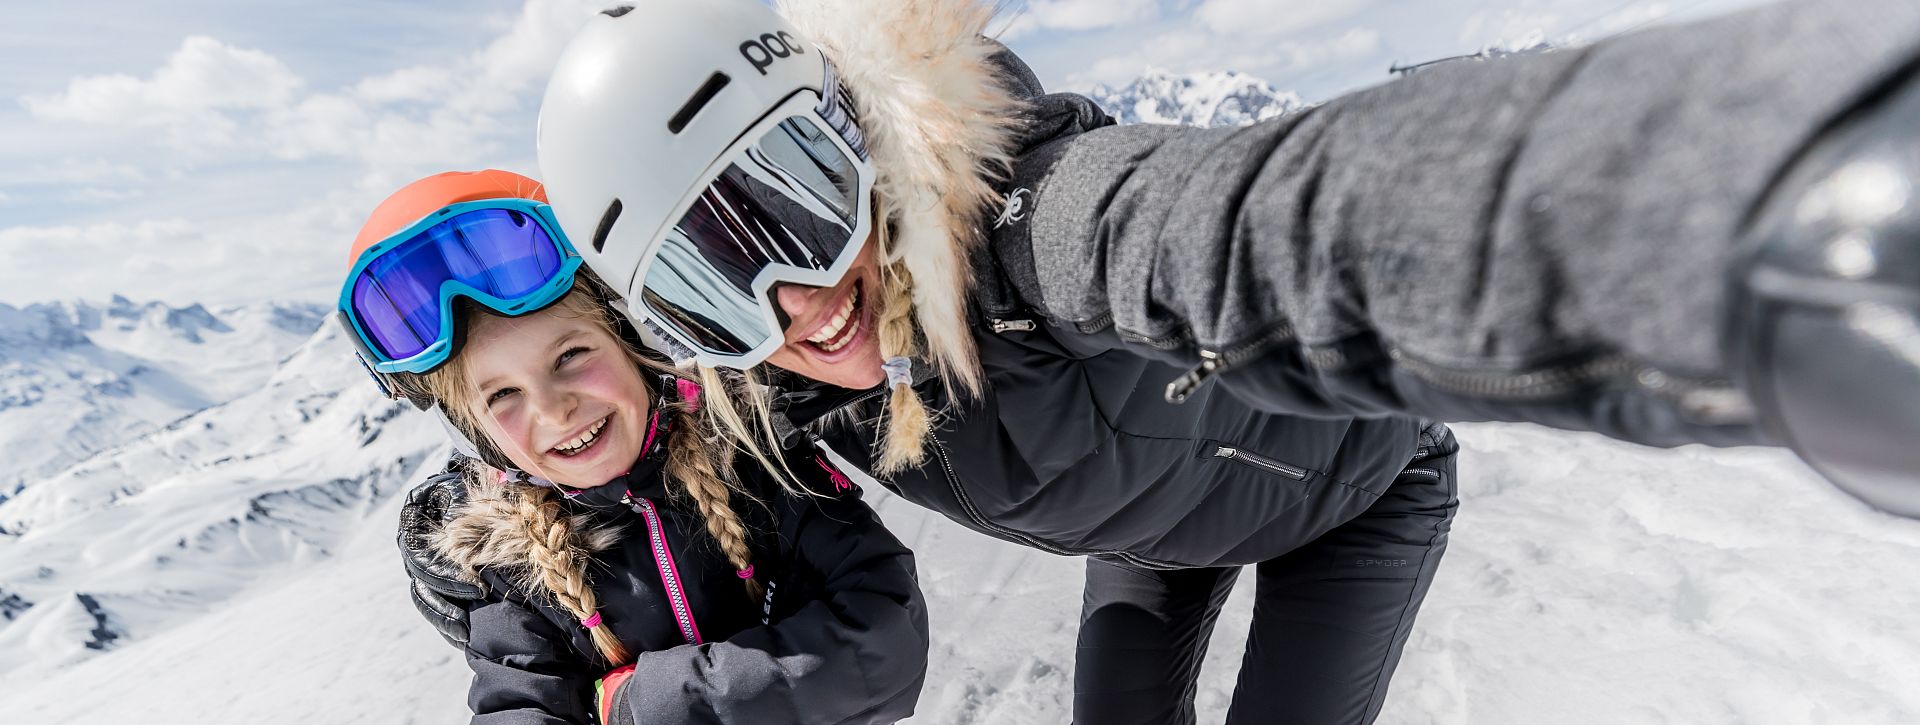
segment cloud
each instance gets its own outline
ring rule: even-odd
[[[152,289],[157,284],[178,288],[176,260],[193,258],[183,252],[201,245],[205,238],[185,219],[148,220],[132,224],[114,223],[0,228],[0,257],[8,260],[7,298],[15,300],[55,299],[73,295],[76,273],[82,274],[92,288],[88,292]],[[113,259],[113,264],[88,264],[94,260]]]
[[[31,167],[21,183],[58,184],[143,183],[149,179],[149,175],[134,165],[100,158],[84,159],[67,157],[52,163],[40,163]]]
[[[188,147],[220,142],[240,130],[232,112],[274,108],[289,102],[304,83],[283,62],[260,50],[234,47],[209,36],[191,36],[152,74],[145,79],[123,74],[85,76],[71,80],[64,91],[49,95],[24,97],[21,101],[30,114],[41,119],[138,128],[161,127],[168,130],[174,142]]]
[[[1591,9],[1578,3],[1561,2],[1543,5],[1530,2],[1517,7],[1475,12],[1464,21],[1456,35],[1458,41],[1471,48],[1493,47],[1511,49],[1525,48],[1544,42],[1567,45],[1608,36],[1645,25],[1669,16],[1671,7],[1661,2],[1634,3],[1613,8],[1599,15],[1591,15]]]
[[[528,0],[500,34],[479,50],[441,63],[410,66],[362,78],[348,87],[318,92],[283,62],[263,50],[239,48],[207,36],[190,36],[160,67],[144,78],[121,74],[75,77],[62,92],[24,97],[21,102],[33,117],[48,121],[79,122],[122,132],[121,143],[136,144],[147,140],[140,130],[165,128],[164,143],[198,163],[250,162],[267,158],[289,161],[340,159],[360,162],[371,172],[434,165],[464,166],[497,150],[512,130],[529,130],[536,94],[565,43],[604,4],[596,0]],[[518,140],[531,152],[530,137]]]
[[[1314,0],[1310,2],[1276,3],[1271,0],[1206,0],[1195,10],[1194,15],[1205,29],[1220,34],[1276,37],[1349,17],[1368,7],[1374,0]]]
[[[23,101],[32,114],[46,119],[91,122],[147,122],[210,110],[271,107],[286,101],[303,82],[281,62],[263,51],[233,47],[208,36],[191,36],[146,80],[122,74],[80,77],[70,81],[65,91],[48,96],[29,96]]]
[[[1189,28],[1162,34],[1124,53],[1099,60],[1083,72],[1068,75],[1068,85],[1074,87],[1089,87],[1096,84],[1114,84],[1128,82],[1150,68],[1182,73],[1228,70],[1260,69],[1263,74],[1299,71],[1375,52],[1381,48],[1381,33],[1369,28],[1351,28],[1338,34],[1312,40],[1284,40],[1260,43],[1222,43],[1217,35],[1203,29]]]
[[[1158,6],[1156,0],[1032,0],[1017,12],[1000,37],[1012,39],[1047,30],[1080,31],[1108,28],[1158,18]]]
[[[352,96],[358,100],[374,104],[386,104],[433,101],[456,82],[451,68],[428,66],[414,66],[363,79],[352,89]]]

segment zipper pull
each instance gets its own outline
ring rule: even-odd
[[[990,321],[993,332],[1003,334],[1010,331],[1031,331],[1035,329],[1035,323],[1030,320],[1007,320],[995,319]]]
[[[1184,403],[1197,388],[1209,378],[1228,368],[1226,359],[1219,353],[1202,349],[1199,354],[1202,359],[1200,364],[1167,385],[1165,396],[1168,403],[1179,404]]]

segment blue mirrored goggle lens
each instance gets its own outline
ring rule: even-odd
[[[383,252],[365,267],[354,283],[351,301],[354,315],[367,334],[369,346],[388,360],[402,360],[417,355],[438,341],[452,337],[447,321],[441,318],[440,289],[449,282],[460,282],[482,293],[510,302],[535,292],[551,281],[562,265],[562,250],[539,223],[520,210],[482,209],[458,214]]]

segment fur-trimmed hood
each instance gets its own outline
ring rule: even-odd
[[[977,391],[980,372],[971,332],[968,328],[969,253],[984,241],[983,214],[998,198],[991,181],[1007,173],[1019,131],[1022,104],[990,59],[1005,48],[984,35],[997,5],[981,0],[778,0],[777,10],[827,53],[853,100],[877,175],[875,187],[892,227],[885,260],[910,274],[915,318],[928,346],[927,357],[947,379]]]

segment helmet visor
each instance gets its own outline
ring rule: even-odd
[[[523,209],[484,208],[461,212],[373,247],[351,281],[344,307],[368,349],[383,363],[406,361],[436,347],[450,344],[452,332],[444,296],[458,292],[505,313],[525,312],[531,297],[546,297],[564,274],[570,280],[569,250],[562,247],[537,217]]]
[[[865,200],[856,163],[836,141],[837,136],[812,117],[796,115],[781,120],[751,143],[741,146],[666,233],[645,273],[642,298],[650,316],[689,345],[712,356],[746,356],[780,334],[763,293],[774,269],[826,272],[860,250]]]

